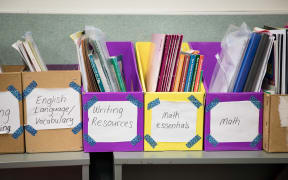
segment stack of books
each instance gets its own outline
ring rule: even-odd
[[[265,26],[264,28],[254,28],[254,32],[252,33],[247,46],[246,50],[243,55],[242,63],[234,85],[233,92],[259,92],[263,89],[272,93],[281,94],[288,94],[288,81],[287,83],[288,76],[287,67],[288,69],[287,56],[287,37],[288,29],[278,29]]]
[[[147,91],[152,92],[199,92],[200,83],[202,78],[202,67],[204,56],[198,54],[198,51],[186,52],[181,52],[181,48],[183,37],[183,35],[169,34],[152,34],[152,41],[150,57],[146,79]]]
[[[83,84],[83,88],[85,92],[125,92],[126,88],[122,71],[122,56],[120,55],[116,57],[110,57],[107,49],[106,44],[104,33],[100,30],[96,28],[92,27],[86,27],[85,31],[77,32],[69,36],[73,39],[77,49],[79,65],[82,76]]]
[[[24,40],[23,41],[19,40],[12,45],[13,48],[16,49],[19,54],[20,54],[21,58],[26,66],[28,67],[29,71],[34,72],[48,71],[47,70],[47,68],[41,56],[37,46],[32,37],[32,33],[30,32],[26,32],[24,36]]]

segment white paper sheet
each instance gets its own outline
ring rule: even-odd
[[[4,92],[0,92],[0,134],[13,134],[20,126],[19,104],[19,101],[8,91]]]
[[[197,109],[191,102],[181,102],[161,101],[159,105],[155,106],[152,110],[151,135],[156,142],[187,142],[193,138],[196,134]]]
[[[55,129],[72,128],[76,126],[81,122],[80,99],[80,94],[72,88],[52,88],[48,89],[42,88],[36,88],[26,97],[27,117],[27,124],[32,126],[35,130]]]
[[[130,141],[137,136],[137,124],[138,110],[136,106],[129,101],[100,101],[95,103],[92,107],[89,108],[88,113],[89,120],[88,123],[88,132],[89,136],[93,138],[97,142],[125,142]]]
[[[258,135],[259,131],[258,129],[259,125],[259,111],[254,104],[249,101],[237,101],[235,102],[221,102],[211,110],[210,125],[210,134],[219,142],[252,142],[254,138]]]

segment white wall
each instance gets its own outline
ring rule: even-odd
[[[3,13],[65,13],[88,14],[277,14],[288,13],[288,0],[0,0],[0,12]]]

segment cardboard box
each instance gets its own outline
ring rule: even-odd
[[[145,107],[144,111],[145,115],[145,121],[144,136],[145,140],[144,145],[144,150],[147,151],[192,150],[203,150],[203,132],[204,98],[205,90],[203,84],[201,84],[201,92],[145,92],[144,97]],[[149,58],[151,42],[137,42],[136,45],[138,68],[143,88],[145,90],[145,75],[147,71],[147,63]],[[187,43],[183,43],[182,50],[190,48]]]
[[[287,126],[288,118],[287,114],[288,97],[287,95],[272,95],[265,93],[264,94],[264,114],[263,121],[264,125],[263,130],[263,149],[268,152],[288,152],[288,131]],[[284,113],[284,116],[279,113],[279,112]],[[286,115],[285,117],[285,113],[286,111]]]
[[[26,152],[30,153],[43,152],[76,151],[80,151],[83,149],[82,142],[82,124],[81,101],[81,76],[79,71],[49,71],[45,72],[22,72],[23,87],[24,109],[25,136]]]
[[[23,65],[3,65],[2,68],[3,72],[23,72],[25,70],[25,66]]]
[[[21,72],[14,72],[12,73],[0,73],[0,132],[0,153],[24,153],[24,143],[23,122],[23,108],[22,97]]]
[[[220,42],[189,42],[190,47],[196,50],[200,50],[200,53],[204,55],[203,70],[204,85],[206,90],[205,121],[204,137],[205,135],[204,149],[205,151],[240,150],[262,150],[263,116],[263,93],[252,92],[244,93],[209,93],[208,90],[216,61],[215,55],[221,51],[221,46]]]
[[[143,93],[137,70],[134,48],[132,42],[107,42],[107,46],[110,56],[114,56],[123,55],[122,65],[127,92],[91,92],[83,93],[83,112],[84,124],[83,128],[84,134],[84,152],[103,152],[126,151],[143,151],[143,118]]]

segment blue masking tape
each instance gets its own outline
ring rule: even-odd
[[[29,125],[25,125],[25,130],[29,132],[32,136],[35,136],[37,134],[37,130],[33,128],[33,127]]]
[[[23,126],[20,126],[12,135],[12,136],[14,139],[18,139],[19,135],[20,137],[24,131],[24,130]]]
[[[69,84],[69,86],[79,93],[80,95],[81,93],[81,88],[78,84],[73,81],[72,80]]]
[[[149,110],[160,104],[160,102],[159,98],[158,98],[154,100],[149,103],[148,104],[147,110],[148,109]]]
[[[22,96],[20,92],[12,85],[11,85],[9,86],[8,86],[7,90],[11,92],[11,94],[15,96],[18,100],[19,101],[23,100],[22,99]]]
[[[136,137],[131,140],[131,144],[134,146],[139,143],[142,139],[141,135],[137,135]]]
[[[133,96],[129,94],[126,98],[127,100],[131,102],[131,103],[135,105],[139,108],[142,108],[143,107],[143,103],[137,99]]]
[[[85,141],[91,146],[93,146],[97,143],[92,139],[94,138],[91,138],[88,134],[84,134],[83,136]]]
[[[213,99],[210,103],[210,104],[207,105],[205,111],[208,112],[213,108],[219,103],[219,99],[217,98]]]
[[[262,103],[254,96],[251,96],[250,99],[251,102],[259,109],[263,108],[262,107]]]
[[[189,149],[190,148],[196,144],[200,139],[201,141],[201,137],[198,135],[194,136],[186,145]]]
[[[82,122],[81,122],[76,126],[72,129],[72,131],[75,135],[76,134],[80,132],[82,128]]]
[[[193,95],[192,95],[187,98],[198,108],[202,106],[201,102],[196,99]]]
[[[206,138],[210,144],[214,145],[212,146],[217,146],[218,145],[218,141],[212,136],[209,134]]]
[[[26,88],[23,92],[23,98],[26,98],[33,90],[33,89],[37,87],[37,85],[36,81],[33,80]]]
[[[93,96],[91,99],[86,102],[86,104],[84,104],[84,110],[86,111],[95,104],[98,100],[96,96]]]
[[[250,144],[251,147],[256,147],[256,146],[262,139],[262,135],[260,134],[258,134]]]
[[[155,148],[157,145],[156,141],[149,135],[147,135],[149,134],[145,135],[144,139],[145,137],[145,139],[149,144],[152,148]]]

